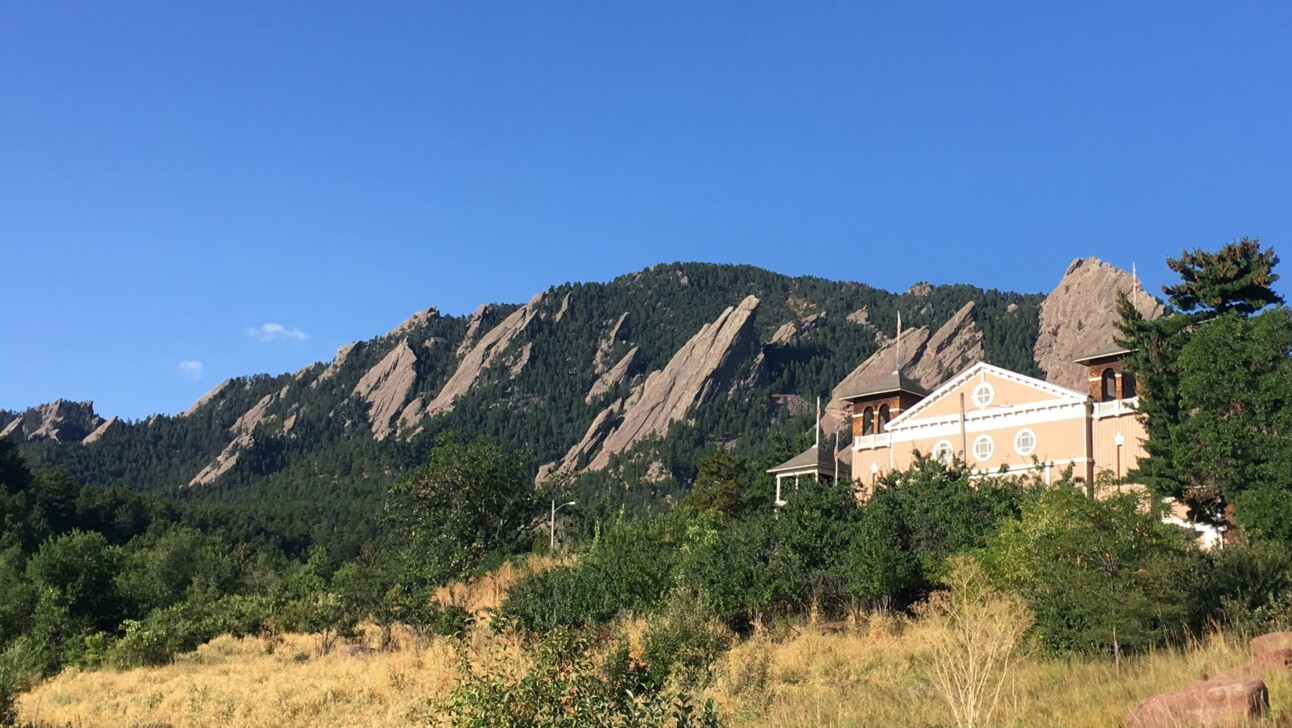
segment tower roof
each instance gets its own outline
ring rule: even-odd
[[[928,392],[900,371],[894,371],[885,375],[864,381],[860,384],[858,393],[845,395],[840,398],[850,401],[898,392],[905,392],[921,396],[926,396]]]

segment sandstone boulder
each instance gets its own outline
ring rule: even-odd
[[[1126,718],[1127,728],[1177,728],[1181,726],[1198,726],[1212,727],[1246,725],[1253,719],[1261,718],[1268,709],[1268,692],[1264,682],[1256,678],[1230,675],[1198,683],[1183,690],[1157,695],[1144,699],[1129,712]]]
[[[1250,641],[1250,650],[1253,658],[1283,650],[1292,649],[1292,631],[1279,631],[1257,636]]]

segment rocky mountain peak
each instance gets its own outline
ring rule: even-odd
[[[1118,292],[1131,297],[1141,315],[1151,319],[1163,316],[1164,308],[1161,303],[1141,290],[1136,291],[1136,285],[1130,273],[1092,257],[1076,259],[1069,265],[1060,281],[1041,305],[1038,337],[1034,350],[1034,358],[1050,382],[1079,391],[1085,391],[1087,383],[1087,370],[1072,360],[1097,352],[1113,348],[1118,335],[1116,303]]]
[[[59,399],[29,409],[6,425],[0,432],[0,437],[10,437],[19,441],[52,440],[58,442],[80,442],[104,424],[105,420],[94,412],[92,401],[77,402]]]

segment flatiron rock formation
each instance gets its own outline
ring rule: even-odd
[[[597,379],[589,390],[584,400],[585,404],[591,405],[597,399],[617,385],[628,376],[636,360],[640,347],[634,347],[622,357],[618,363],[604,373]]]
[[[467,350],[453,374],[426,408],[426,415],[431,416],[452,410],[455,401],[467,392],[484,371],[502,354],[517,337],[525,331],[538,314],[544,295],[539,294],[506,317],[503,321],[483,335],[476,344]],[[523,362],[518,365],[512,363],[513,377],[525,366]],[[472,322],[478,322],[483,310],[478,308]],[[470,326],[467,333],[470,341]]]
[[[360,379],[353,391],[355,396],[368,404],[367,416],[374,438],[382,441],[395,430],[396,424],[409,400],[417,380],[416,365],[417,357],[406,339],[404,339]]]
[[[975,322],[976,304],[972,300],[963,306],[935,332],[931,333],[927,326],[903,331],[899,340],[889,341],[850,373],[833,389],[831,401],[827,407],[823,428],[829,434],[847,420],[847,405],[842,398],[865,391],[873,382],[879,381],[899,370],[914,383],[927,390],[933,389],[950,376],[982,358],[984,353],[984,336]]]
[[[80,442],[104,424],[104,419],[94,412],[93,403],[89,401],[77,402],[59,399],[52,402],[32,407],[0,429],[0,437],[9,437],[17,441],[31,441],[50,440],[58,442]]]
[[[1059,283],[1041,305],[1038,338],[1034,348],[1034,360],[1045,373],[1047,381],[1079,391],[1087,390],[1087,370],[1072,360],[1116,348],[1118,314],[1116,310],[1116,299],[1119,292],[1132,297],[1138,311],[1146,318],[1158,318],[1165,312],[1162,304],[1142,291],[1136,292],[1134,279],[1127,272],[1092,257],[1075,259],[1068,267]]]
[[[598,471],[608,466],[610,455],[624,451],[643,437],[665,434],[669,425],[682,419],[691,407],[703,401],[720,388],[731,373],[738,356],[755,336],[753,321],[760,300],[751,294],[737,306],[729,307],[714,321],[702,327],[671,359],[664,369],[653,372],[647,378],[637,399],[625,409],[621,424],[606,437],[600,451],[587,468]]]

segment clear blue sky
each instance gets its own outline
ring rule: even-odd
[[[1152,289],[1168,278],[1164,257],[1252,235],[1284,254],[1284,277],[1292,275],[1292,6],[1281,2],[919,3],[476,2],[381,4],[310,2],[16,2],[0,5],[0,256],[5,304],[0,320],[0,408],[17,409],[58,398],[95,399],[99,412],[135,418],[180,410],[226,376],[291,370],[330,357],[338,345],[384,332],[418,308],[465,313],[484,301],[520,301],[566,280],[601,280],[674,259],[737,262],[903,290],[919,280],[1048,292],[1073,257],[1092,255],[1140,271]]]

